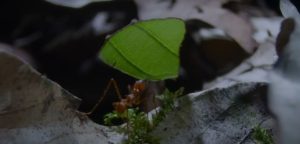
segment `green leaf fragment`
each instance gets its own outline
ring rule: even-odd
[[[158,19],[138,22],[132,25],[126,27],[112,36],[105,44],[100,53],[100,57],[104,62],[125,73],[129,75],[139,79],[154,80],[160,80],[170,78],[174,78],[178,76],[179,66],[179,51],[180,45],[184,37],[185,29],[184,22],[181,20],[173,18],[167,19]]]

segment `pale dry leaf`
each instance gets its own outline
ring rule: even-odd
[[[165,118],[152,133],[153,135],[158,137],[161,139],[161,143],[166,144],[185,144],[189,143],[194,144],[244,144],[251,138],[251,132],[254,127],[266,122],[272,125],[272,118],[267,113],[264,105],[263,98],[265,95],[266,87],[266,83],[238,83],[234,85],[228,85],[221,88],[214,88],[200,92],[194,93],[187,96],[183,97],[178,100],[178,107]]]
[[[139,18],[142,19],[163,18],[170,17],[175,17],[180,18],[186,20],[194,19],[201,20],[223,30],[231,37],[241,45],[248,53],[252,53],[257,45],[255,41],[252,37],[253,29],[251,25],[250,25],[248,21],[229,11],[220,7],[224,2],[228,2],[230,0],[216,0],[212,1],[202,0],[197,1],[193,0],[177,0],[173,5],[171,1],[145,0],[135,0],[138,6],[139,13]]]
[[[285,144],[298,144],[300,140],[299,134],[300,126],[300,99],[299,95],[300,91],[300,79],[299,75],[300,71],[300,59],[299,55],[300,51],[299,43],[300,33],[300,25],[299,20],[300,16],[296,8],[290,1],[286,0],[281,0],[281,8],[283,15],[287,17],[292,17],[285,20],[282,24],[282,28],[278,40],[280,41],[284,40],[283,44],[277,46],[283,47],[279,54],[279,59],[273,70],[270,74],[270,85],[268,97],[269,101],[269,107],[273,114],[276,116],[280,131],[280,143]]]
[[[299,19],[300,17],[300,15],[297,9],[290,1],[291,0],[280,0],[280,8],[283,16],[287,18],[291,17],[294,18]]]
[[[96,2],[104,2],[113,1],[111,0],[44,0],[46,1],[56,5],[68,7],[75,8],[81,8],[91,3]]]
[[[280,25],[283,19],[282,17],[253,17],[252,19],[251,17],[251,22],[255,30],[255,32],[253,35],[254,39],[260,44],[266,43],[267,41],[271,41],[275,43],[276,38],[280,31]]]
[[[32,65],[32,66],[36,66],[35,65],[34,61],[28,53],[24,51],[11,46],[3,43],[0,43],[0,52],[4,52],[15,55],[16,56],[21,60]]]
[[[7,144],[62,144],[66,143],[79,144],[83,144],[87,143],[92,144],[98,144],[117,143],[121,141],[122,137],[116,133],[112,132],[109,128],[96,124],[89,120],[86,116],[79,113],[76,110],[80,102],[81,101],[55,83],[40,74],[28,65],[10,54],[0,51],[0,64],[3,68],[0,71],[0,143]]]

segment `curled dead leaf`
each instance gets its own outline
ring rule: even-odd
[[[10,144],[22,144],[26,143],[31,144],[45,144],[70,143],[85,144],[83,143],[95,144],[120,143],[123,137],[113,132],[108,128],[94,123],[76,110],[80,102],[80,100],[55,83],[51,81],[44,76],[40,74],[27,64],[12,55],[2,51],[0,51],[0,65],[5,68],[0,69],[0,139],[1,143]]]

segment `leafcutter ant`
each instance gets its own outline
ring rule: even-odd
[[[107,93],[111,87],[113,87],[120,101],[116,102],[113,103],[113,106],[116,112],[121,113],[125,112],[128,108],[132,107],[136,107],[141,104],[142,100],[142,93],[143,93],[145,89],[145,85],[144,81],[140,80],[135,82],[132,86],[129,86],[129,91],[130,93],[124,97],[123,99],[116,81],[113,79],[111,79],[107,85],[104,91],[102,96],[99,100],[94,106],[91,110],[91,111],[84,114],[88,115],[92,114],[101,103],[104,99],[106,97]]]

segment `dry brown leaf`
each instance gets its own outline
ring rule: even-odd
[[[238,66],[234,69],[226,74],[218,78],[213,81],[209,82],[204,85],[204,89],[207,89],[212,87],[216,87],[224,85],[233,84],[243,82],[269,82],[268,78],[268,74],[271,68],[276,61],[277,60],[277,56],[274,44],[270,42],[266,42],[266,43],[260,45],[260,46],[256,52],[249,58],[244,61]]]
[[[219,74],[223,74],[228,72],[237,66],[245,59],[249,57],[249,56],[236,42],[229,39],[223,38],[219,37],[221,38],[213,38],[205,40],[204,40],[200,43],[201,49],[201,53],[203,53],[211,65],[216,69],[218,75]]]
[[[117,143],[121,141],[122,137],[116,133],[110,132],[109,128],[95,124],[86,117],[76,111],[79,104],[80,100],[56,84],[40,74],[22,61],[11,55],[0,50],[0,64],[2,67],[0,70],[0,143],[7,144],[61,144],[65,143],[80,144],[98,144]]]
[[[139,19],[163,18],[168,17],[175,17],[180,18],[185,20],[196,19],[201,20],[210,24],[215,27],[222,29],[230,36],[242,46],[248,53],[252,53],[257,45],[253,38],[252,39],[253,30],[252,26],[246,20],[231,12],[220,7],[224,2],[228,2],[230,0],[216,0],[212,1],[202,0],[197,1],[193,0],[177,0],[173,5],[170,1],[148,0],[135,0],[138,6],[139,14]]]

